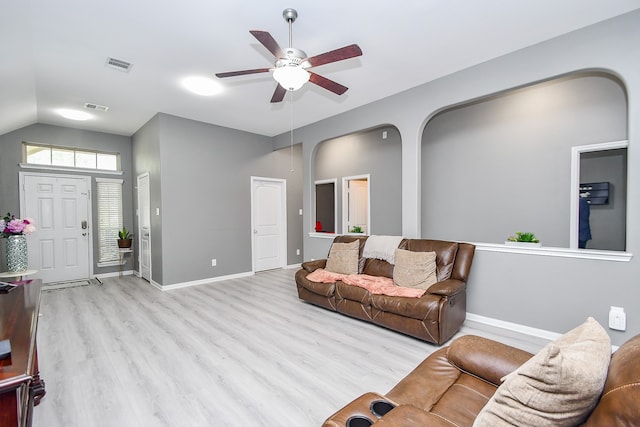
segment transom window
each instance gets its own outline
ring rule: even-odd
[[[25,142],[23,145],[23,162],[27,164],[85,169],[115,171],[120,171],[120,163],[119,154],[72,148],[30,143]]]

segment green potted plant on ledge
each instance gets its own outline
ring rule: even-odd
[[[350,233],[354,233],[363,234],[363,230],[361,226],[353,226],[350,231]]]
[[[132,244],[132,237],[133,235],[125,228],[127,227],[123,227],[118,233],[118,247],[121,248],[131,248]]]
[[[505,245],[511,246],[530,247],[541,247],[541,243],[534,233],[530,232],[516,232],[515,236],[511,236],[505,241]]]

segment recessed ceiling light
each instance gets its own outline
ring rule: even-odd
[[[83,111],[68,109],[58,109],[57,112],[63,117],[72,120],[82,121],[87,120],[93,118],[93,115]]]
[[[183,86],[188,90],[199,95],[206,96],[211,96],[217,94],[222,91],[222,86],[216,81],[212,79],[207,77],[197,76],[186,77],[182,82]]]

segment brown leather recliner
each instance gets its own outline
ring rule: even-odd
[[[324,422],[323,427],[355,427],[359,426],[402,427],[471,427],[476,417],[500,384],[501,378],[513,371],[530,358],[532,354],[492,340],[475,336],[463,336],[452,341],[452,345],[436,350],[385,395],[366,393],[335,413]],[[604,388],[598,403],[582,427],[640,426],[640,334],[625,343],[612,355]]]
[[[338,281],[334,283],[319,283],[308,280],[307,276],[316,269],[325,267],[327,259],[305,262],[295,276],[299,298],[325,308],[388,328],[439,345],[450,339],[459,329],[466,317],[466,285],[476,247],[472,244],[428,239],[403,239],[398,248],[419,252],[435,251],[436,255],[436,272],[438,282],[431,286],[421,298],[414,298],[372,294],[365,289]],[[359,272],[363,274],[393,278],[393,265],[384,260],[361,257],[367,236],[337,236],[333,243],[348,243],[359,239],[360,245]]]

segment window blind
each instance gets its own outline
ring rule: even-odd
[[[123,228],[122,201],[122,188],[123,180],[115,179],[96,178],[97,192],[98,227],[99,262],[105,262],[118,261],[119,257],[117,241],[118,239],[118,232]]]

